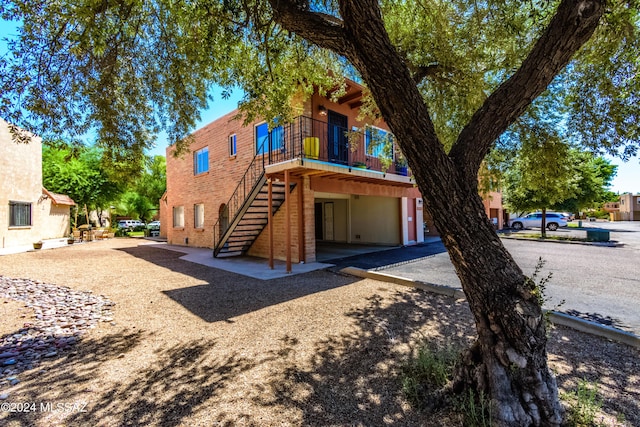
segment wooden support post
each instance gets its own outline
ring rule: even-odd
[[[271,177],[267,179],[268,185],[268,227],[269,249],[269,265],[270,269],[274,270],[274,252],[273,229],[273,214],[272,216],[273,208],[272,185]]]
[[[304,225],[304,179],[300,179],[297,185],[298,191],[298,258],[299,262],[306,262],[305,246]]]
[[[291,220],[290,216],[291,212],[290,205],[290,174],[288,169],[287,169],[284,176],[285,180],[285,239],[286,261],[286,273],[291,273],[292,269],[291,260]]]

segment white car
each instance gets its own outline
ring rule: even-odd
[[[160,221],[156,220],[157,221],[153,221],[147,224],[147,228],[150,229],[159,229],[160,227]]]
[[[510,226],[516,230],[520,230],[524,228],[537,227],[541,227],[542,221],[542,213],[534,213],[510,220]],[[546,228],[552,231],[556,230],[560,227],[567,227],[567,222],[565,218],[562,214],[550,212],[546,212]]]
[[[121,220],[119,221],[118,222],[118,227],[121,228],[132,230],[136,227],[145,225],[145,223],[139,220]]]

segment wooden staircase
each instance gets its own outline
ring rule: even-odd
[[[268,223],[268,184],[264,175],[258,181],[227,228],[222,234],[214,249],[214,257],[223,257],[243,255],[251,246]],[[284,183],[280,182],[272,182],[272,216],[285,201],[285,195],[286,187]],[[290,184],[290,192],[295,186],[295,184]]]

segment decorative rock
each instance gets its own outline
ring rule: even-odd
[[[8,394],[10,393],[4,393],[0,394],[0,400],[4,400],[8,399],[10,395]]]
[[[76,291],[69,288],[27,279],[10,278],[0,275],[0,297],[20,301],[33,311],[33,320],[23,323],[24,327],[15,333],[0,338],[0,388],[8,384],[15,385],[20,381],[15,375],[38,366],[42,358],[50,358],[58,356],[60,351],[77,343],[86,331],[96,326],[97,322],[113,322],[113,316],[111,309],[115,304],[103,296],[97,296],[89,292]],[[0,399],[6,399],[9,394],[0,394]]]

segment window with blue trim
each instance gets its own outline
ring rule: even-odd
[[[260,154],[264,154],[268,152],[270,147],[272,151],[284,149],[284,129],[280,125],[269,132],[267,123],[263,123],[255,126],[255,149],[256,155]]]
[[[229,136],[229,153],[230,157],[236,156],[237,152],[237,139],[236,134],[234,134]]]
[[[208,146],[194,152],[194,174],[196,175],[208,172],[209,168],[208,151],[209,153]]]

